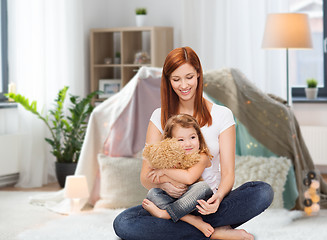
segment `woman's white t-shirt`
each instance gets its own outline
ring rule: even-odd
[[[211,166],[205,169],[202,175],[202,177],[209,185],[214,192],[216,192],[221,178],[220,166],[219,143],[219,137],[222,132],[227,129],[231,126],[235,124],[234,118],[232,113],[230,109],[226,107],[215,104],[214,103],[211,110],[212,124],[209,128],[206,124],[201,130],[211,154],[213,157],[211,161]],[[163,134],[163,130],[161,126],[161,108],[157,108],[152,114],[150,120],[157,128]]]

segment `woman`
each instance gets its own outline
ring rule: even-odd
[[[273,199],[273,192],[271,186],[263,182],[249,182],[232,191],[231,190],[234,183],[235,151],[235,124],[232,113],[228,108],[214,104],[203,98],[203,73],[199,58],[190,47],[176,48],[168,54],[164,63],[161,84],[161,109],[157,109],[153,112],[148,127],[146,138],[146,144],[156,143],[162,140],[163,129],[169,117],[173,115],[183,113],[191,115],[196,118],[201,127],[202,133],[213,157],[211,161],[211,170],[201,176],[209,185],[215,194],[207,201],[199,200],[198,210],[204,221],[215,227],[210,239],[254,239],[253,235],[244,230],[235,228],[259,214],[269,207]],[[121,213],[114,221],[114,228],[118,236],[126,240],[138,239],[142,240],[165,239],[184,239],[193,240],[208,239],[201,231],[182,221],[175,223],[169,220],[152,217],[142,206],[136,206]],[[151,181],[151,166],[144,160],[141,172],[141,182],[146,189],[160,188],[173,197],[178,198],[186,191],[186,185],[168,181],[158,184]]]

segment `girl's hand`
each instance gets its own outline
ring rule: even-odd
[[[164,171],[160,169],[153,169],[153,170],[149,172],[148,177],[152,182],[157,184],[161,183],[160,180],[160,176],[161,178],[164,174]]]
[[[196,206],[198,210],[198,212],[202,214],[202,215],[206,215],[214,213],[218,210],[219,206],[221,201],[217,194],[214,194],[211,198],[206,201],[204,200],[198,200],[199,205]]]
[[[178,198],[182,196],[187,190],[187,185],[183,184],[180,184],[176,186],[169,182],[166,182],[161,184],[161,189],[163,190],[169,195],[174,198]]]

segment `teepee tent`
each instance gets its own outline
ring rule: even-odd
[[[89,189],[93,189],[90,201],[93,205],[99,196],[99,184],[98,171],[99,167],[97,159],[98,154],[101,153],[113,157],[132,157],[143,149],[145,142],[146,133],[149,120],[153,111],[160,106],[160,90],[161,68],[142,67],[137,73],[122,90],[96,107],[91,115],[89,123],[75,175],[85,175],[87,178]]]
[[[101,153],[111,157],[133,157],[143,149],[145,142],[147,128],[151,114],[156,108],[160,107],[160,94],[161,68],[142,67],[122,90],[96,107],[91,115],[75,175],[86,175],[89,189],[91,189],[91,196],[88,202],[95,204],[99,197],[99,184],[100,186],[98,155]],[[292,160],[295,172],[295,176],[291,182],[301,192],[302,171],[314,169],[313,162],[302,138],[298,124],[292,110],[284,104],[262,92],[250,83],[242,73],[236,69],[224,69],[204,73],[204,91],[211,100],[217,103],[225,105],[231,109],[237,121],[241,122],[243,129],[237,137],[237,143],[242,146],[242,136],[244,140],[246,135],[255,139],[263,146],[260,153],[265,154],[275,154],[275,156],[284,156]],[[65,213],[69,212],[69,202],[64,200],[62,190],[55,195],[43,200],[48,208],[56,212]],[[321,206],[326,207],[326,202],[327,184],[321,179]],[[303,209],[303,197],[300,193],[296,203],[296,209]],[[249,154],[244,151],[239,151],[239,154]],[[237,149],[243,148],[237,145]]]
[[[82,174],[87,176],[90,188],[94,190],[92,195],[94,203],[97,199],[98,193],[97,181],[96,177],[98,169],[97,154],[101,152],[112,157],[118,156],[131,157],[141,151],[144,146],[146,130],[151,114],[155,108],[160,107],[160,89],[161,69],[143,67],[120,92],[97,107],[91,117],[76,174]],[[207,72],[204,76],[204,91],[211,98],[218,101],[231,109],[236,119],[244,125],[250,135],[271,152],[278,156],[283,156],[291,159],[294,167],[297,188],[299,193],[302,192],[302,171],[307,170],[314,170],[314,165],[303,139],[296,119],[291,109],[280,101],[264,93],[250,83],[240,71],[231,68]],[[321,206],[325,206],[326,202],[323,201],[327,193],[327,184],[321,179],[321,191],[322,197]],[[303,202],[304,198],[302,193],[297,195],[296,209],[303,209]]]
[[[238,69],[221,69],[223,70],[212,71],[205,74],[204,91],[211,97],[219,101],[231,109],[234,115],[247,129],[250,134],[263,145],[272,152],[278,156],[284,156],[291,160],[293,164],[298,192],[302,194],[303,171],[310,171],[314,170],[314,164],[307,148],[301,134],[300,128],[293,111],[278,98],[265,94],[248,81],[246,77]],[[320,182],[321,206],[327,208],[327,185],[319,175]],[[304,205],[304,195],[299,193],[296,205],[296,209],[303,209]]]

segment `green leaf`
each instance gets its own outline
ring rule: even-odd
[[[37,109],[37,101],[31,101],[22,95],[11,93],[5,95],[21,105],[44,122],[51,133],[51,137],[44,139],[51,147],[51,152],[56,158],[58,162],[77,162],[80,154],[87,127],[87,121],[94,108],[91,103],[94,96],[100,93],[100,91],[91,92],[86,98],[81,98],[78,96],[70,95],[70,103],[68,109],[68,114],[65,114],[64,109],[64,105],[69,87],[65,86],[64,88],[60,89],[54,101],[53,107],[44,113],[44,108],[42,111],[42,115]]]

